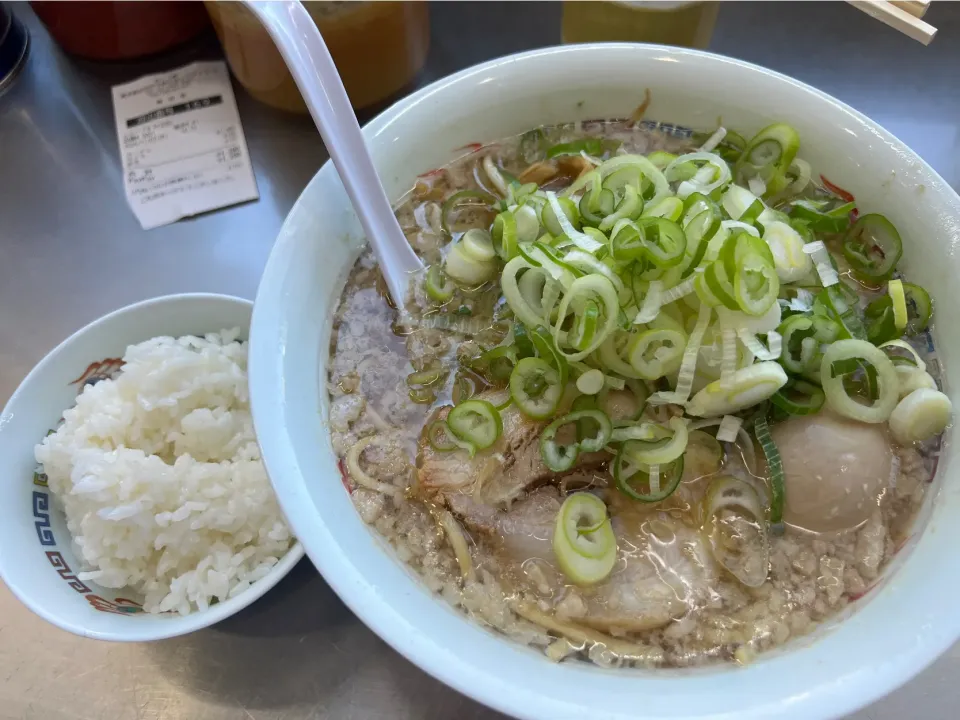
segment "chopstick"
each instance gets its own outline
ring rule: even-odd
[[[863,12],[914,39],[928,46],[937,33],[937,29],[905,10],[885,0],[849,0],[850,4]],[[910,4],[919,11],[921,5],[928,5],[930,1],[914,0]]]
[[[922,18],[929,8],[930,0],[890,0],[891,4],[905,11],[918,18]]]

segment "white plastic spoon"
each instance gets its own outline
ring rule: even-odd
[[[398,309],[403,308],[412,272],[422,269],[422,264],[409,245],[397,221],[375,169],[350,102],[332,58],[316,25],[300,2],[270,2],[262,0],[248,0],[247,4],[264,25],[280,51],[305,101],[376,255],[391,296]]]

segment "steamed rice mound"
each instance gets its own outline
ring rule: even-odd
[[[262,464],[250,414],[246,372],[247,350],[235,330],[198,337],[159,337],[127,348],[120,375],[86,387],[73,407],[64,413],[62,425],[35,448],[36,459],[43,465],[51,491],[64,510],[76,553],[84,567],[79,577],[110,588],[131,588],[144,595],[144,609],[150,612],[178,611],[182,615],[236,595],[267,574],[291,546],[293,539],[277,503]]]

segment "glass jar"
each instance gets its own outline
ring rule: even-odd
[[[193,39],[209,29],[210,21],[198,3],[185,1],[169,2],[146,0],[139,2],[96,2],[84,0],[69,2],[35,1],[30,6],[45,25],[52,38],[69,54],[93,60],[130,60],[153,55],[172,49]]]
[[[320,30],[340,73],[353,107],[363,108],[384,100],[410,83],[425,61],[429,43],[429,20],[427,3],[419,0],[414,2],[305,2],[304,5]],[[307,112],[302,97],[280,54],[266,30],[246,7],[236,2],[205,2],[206,6],[232,71],[240,83],[257,99],[272,106],[294,112]]]
[[[719,2],[634,2],[606,0],[591,2],[563,0],[562,37],[564,43],[593,42],[647,42],[703,49],[708,46],[712,35],[719,7]]]

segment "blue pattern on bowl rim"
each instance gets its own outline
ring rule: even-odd
[[[31,508],[38,539],[49,562],[68,586],[84,597],[94,609],[103,612],[124,615],[143,613],[141,602],[117,595],[111,598],[104,597],[101,593],[106,594],[102,589],[95,589],[77,577],[77,573],[71,568],[61,552],[57,549],[58,543],[51,525],[50,515],[52,511],[47,478],[41,465],[35,468],[32,479]],[[78,386],[78,395],[86,387],[106,379],[111,379],[117,376],[123,364],[120,358],[106,358],[90,364],[80,376],[68,384]],[[48,435],[56,431],[51,429]]]

